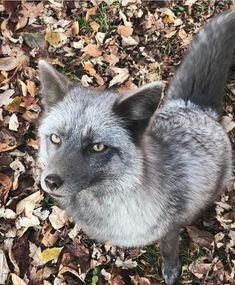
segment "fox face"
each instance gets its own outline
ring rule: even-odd
[[[41,146],[40,151],[40,155],[43,171],[41,178],[41,183],[44,190],[60,201],[61,196],[65,200],[75,199],[80,192],[87,190],[96,192],[95,188],[98,188],[97,195],[105,195],[106,187],[122,177],[129,170],[133,168],[141,162],[136,158],[137,148],[127,130],[113,110],[113,105],[117,97],[115,94],[101,94],[74,88],[64,99],[53,106],[44,119],[40,128]]]

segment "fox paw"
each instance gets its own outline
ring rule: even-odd
[[[179,261],[174,267],[173,265],[165,264],[163,262],[162,267],[162,273],[164,280],[167,285],[172,285],[176,284],[181,274],[181,265]]]

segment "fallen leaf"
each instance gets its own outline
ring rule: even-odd
[[[12,150],[16,148],[17,144],[15,137],[11,136],[7,133],[2,131],[0,131],[0,153]]]
[[[10,272],[7,262],[4,251],[1,248],[0,251],[0,269],[1,267],[0,274],[0,284],[6,284],[5,282],[7,281],[9,272]]]
[[[65,211],[60,209],[59,207],[55,206],[52,207],[52,212],[49,216],[49,221],[50,221],[53,228],[57,230],[58,229],[62,228],[66,223],[68,221],[68,217]]]
[[[27,285],[23,280],[14,273],[11,273],[10,275],[13,285]]]
[[[13,210],[9,209],[4,209],[6,208],[2,207],[0,209],[0,218],[9,219],[14,219],[16,218],[16,214]]]
[[[0,186],[1,184],[0,198],[1,200],[6,201],[6,199],[10,190],[12,185],[12,181],[11,180],[8,176],[1,173],[0,174]]]
[[[22,113],[26,110],[21,106],[21,103],[22,101],[20,96],[17,96],[12,100],[13,101],[4,108],[10,112],[15,113]]]
[[[30,256],[32,260],[32,264],[35,266],[41,266],[42,264],[42,262],[40,258],[41,256],[41,248],[36,246],[35,244],[29,241],[29,252],[30,250],[29,256]]]
[[[187,230],[192,241],[199,245],[203,247],[210,248],[212,243],[214,239],[214,235],[209,232],[203,230],[199,230],[197,227],[193,226],[189,226],[188,225]]]
[[[64,247],[56,247],[52,248],[48,248],[41,252],[40,258],[43,263],[45,264],[50,261],[56,259],[54,258],[58,258],[59,255]]]
[[[134,46],[139,44],[139,40],[136,38],[134,38],[131,36],[127,37],[122,37],[122,46],[125,47],[130,46]]]
[[[22,34],[22,36],[25,42],[29,47],[33,49],[34,48],[38,48],[45,49],[47,44],[45,40],[44,34],[42,33],[30,33],[26,32]]]
[[[3,57],[5,58],[0,58],[0,70],[5,71],[10,71],[14,69],[18,66],[19,62],[18,61],[15,57]]]
[[[94,75],[94,76],[98,85],[101,86],[102,86],[106,83],[105,82],[101,76],[97,74]]]
[[[0,107],[5,106],[9,104],[14,100],[11,98],[12,96],[15,92],[13,89],[9,89],[0,94]]]
[[[205,263],[204,260],[206,260],[206,257],[202,257],[197,259],[191,264],[190,263],[189,269],[197,278],[202,279],[204,275],[206,275],[212,267],[214,265],[210,263]]]
[[[100,26],[97,22],[93,21],[90,23],[90,26],[94,32],[98,32],[98,31],[100,27]]]
[[[93,44],[88,44],[84,49],[83,47],[82,51],[91,56],[95,58],[101,55],[102,53],[99,49],[97,45]]]
[[[91,85],[89,84],[93,82],[92,78],[88,77],[90,76],[84,75],[83,75],[81,79],[81,82],[82,86],[87,87],[88,87]]]
[[[19,202],[16,206],[16,212],[18,215],[24,212],[25,211],[26,218],[31,216],[34,209],[37,203],[38,205],[43,199],[43,194],[39,191],[36,192],[28,196],[20,201]],[[31,209],[29,214],[29,208]]]
[[[101,32],[97,32],[96,36],[95,37],[96,40],[98,44],[101,44],[99,45],[103,44],[106,34]]]
[[[16,115],[17,114],[12,114],[9,121],[9,129],[15,131],[17,131],[19,127],[19,124],[18,119]]]
[[[40,149],[39,148],[39,139],[34,140],[34,139],[31,138],[27,140],[27,145],[31,147],[36,150]]]
[[[46,32],[45,37],[44,37],[47,42],[49,42],[50,45],[57,47],[60,43],[65,42],[67,38],[66,34],[59,32]]]
[[[224,116],[222,117],[220,122],[227,133],[231,131],[235,128],[235,123],[232,119],[232,118],[228,116]]]
[[[85,71],[91,76],[94,76],[96,73],[96,71],[93,66],[90,62],[84,62],[83,66]]]
[[[90,17],[90,16],[95,15],[96,15],[97,9],[97,8],[95,5],[94,7],[87,9],[86,15],[85,18],[86,21],[89,21]]]
[[[131,36],[133,33],[133,28],[129,26],[120,25],[119,27],[118,25],[117,32],[118,34],[122,36],[127,37]]]
[[[110,80],[109,87],[110,87],[117,84],[120,84],[127,80],[129,76],[129,72],[127,68],[110,67],[110,69],[116,73],[116,74],[111,81]]]

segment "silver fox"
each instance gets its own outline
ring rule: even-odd
[[[229,138],[218,121],[222,110],[223,92],[230,64],[232,60],[235,40],[235,11],[228,11],[216,17],[203,26],[195,37],[182,63],[171,81],[165,97],[163,106],[157,109],[162,91],[162,84],[158,82],[147,84],[131,94],[119,95],[109,91],[99,92],[95,90],[82,88],[78,83],[70,81],[43,60],[39,61],[39,66],[43,97],[45,102],[46,111],[39,130],[41,142],[39,156],[42,168],[41,183],[42,189],[53,197],[58,204],[65,209],[74,220],[79,222],[86,233],[92,238],[115,245],[129,247],[147,245],[159,239],[162,258],[162,273],[167,285],[175,284],[180,275],[181,268],[178,251],[178,240],[180,228],[193,222],[205,208],[212,204],[229,183],[232,170],[232,154]]]

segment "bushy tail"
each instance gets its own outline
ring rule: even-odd
[[[190,101],[204,109],[210,108],[218,113],[221,112],[225,85],[227,76],[232,59],[235,40],[235,10],[230,10],[216,17],[203,26],[193,40],[191,45],[182,63],[171,81],[167,94],[166,100],[181,99],[187,102]]]

